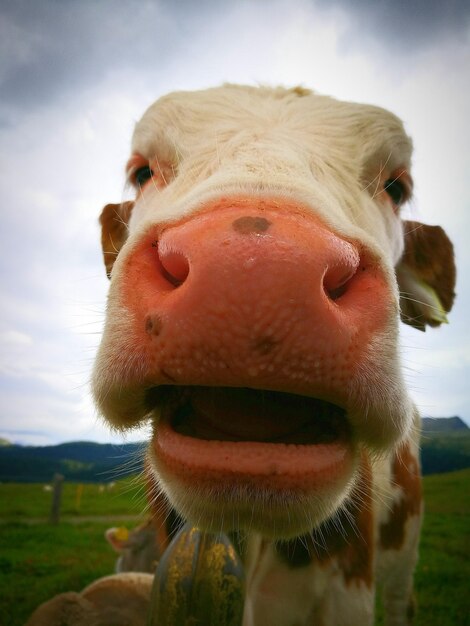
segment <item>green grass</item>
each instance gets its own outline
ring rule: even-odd
[[[37,605],[58,593],[81,589],[95,579],[113,572],[116,556],[104,539],[104,531],[111,524],[102,522],[101,523],[61,524],[56,527],[44,524],[39,524],[34,526],[18,523],[8,523],[0,527],[0,586],[2,593],[0,604],[0,624],[7,626],[19,626],[23,624]]]
[[[43,491],[41,485],[0,485],[1,510],[0,519],[4,521],[0,527],[0,624],[7,626],[22,626],[34,608],[43,601],[60,592],[81,589],[98,577],[112,573],[116,556],[103,538],[104,531],[108,526],[121,524],[120,515],[137,514],[142,510],[145,500],[139,488],[130,480],[121,481],[112,491],[101,490],[98,485],[84,485],[79,507],[77,504],[77,484],[64,484],[62,523],[54,527],[46,523],[52,494]],[[426,477],[424,481],[426,508],[419,562],[415,578],[418,607],[416,626],[470,626],[470,595],[468,588],[470,577],[469,553],[470,501],[468,494],[470,482],[470,469],[456,472]],[[110,516],[104,520],[89,521],[86,516]],[[43,519],[40,523],[26,523],[30,518]]]
[[[128,515],[139,515],[144,508],[146,503],[142,482],[134,478],[129,478],[118,482],[111,488],[105,484],[93,484],[63,483],[61,511],[63,517],[71,516]],[[28,519],[47,520],[51,509],[52,493],[44,490],[44,485],[39,483],[5,483],[0,485],[0,520],[5,521],[15,521]]]
[[[95,579],[113,572],[116,559],[116,555],[104,538],[104,532],[108,527],[124,524],[120,516],[134,517],[126,524],[130,527],[135,525],[143,510],[146,502],[141,482],[134,479],[126,479],[118,482],[111,490],[107,485],[65,483],[62,490],[61,523],[54,527],[47,523],[53,495],[40,484],[0,484],[0,521],[0,577],[0,626],[22,626],[37,605],[58,593],[81,589]]]
[[[466,469],[446,474],[429,476],[424,479],[425,515],[420,548],[420,558],[415,577],[415,586],[417,590],[418,607],[417,626],[470,626],[470,595],[469,591],[470,571],[470,470]]]

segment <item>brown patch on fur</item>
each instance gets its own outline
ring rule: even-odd
[[[108,278],[110,278],[112,268],[115,260],[122,246],[127,238],[128,232],[127,226],[134,204],[131,200],[118,204],[107,204],[103,209],[100,217],[101,231],[101,241],[104,261]]]
[[[153,525],[156,531],[156,541],[158,549],[161,555],[168,546],[181,524],[181,519],[171,506],[167,498],[161,490],[156,479],[150,462],[146,460],[144,466],[144,477],[146,485],[147,498]]]
[[[456,271],[453,246],[443,229],[439,226],[432,226],[413,221],[404,221],[405,250],[399,265],[402,270],[411,273],[431,287],[436,293],[445,311],[449,312],[453,305],[455,294]],[[402,321],[423,330],[426,324],[437,327],[441,322],[423,318],[409,294],[403,294],[406,296],[400,300]]]
[[[380,544],[385,549],[400,549],[404,543],[406,521],[411,516],[420,514],[421,508],[421,501],[422,495],[420,471],[418,460],[411,452],[409,442],[400,447],[395,454],[393,466],[393,478],[394,484],[401,488],[402,492],[401,497],[394,502],[388,522],[380,526]]]
[[[235,220],[232,225],[234,229],[241,234],[260,234],[266,232],[269,228],[272,223],[265,218],[261,217],[244,216]]]
[[[280,557],[293,568],[306,566],[314,560],[322,564],[328,564],[333,561],[337,561],[339,570],[343,573],[346,584],[364,582],[369,588],[372,584],[373,576],[373,555],[374,551],[373,528],[372,499],[372,477],[370,463],[367,457],[363,453],[359,480],[349,499],[347,510],[341,510],[334,519],[323,523],[319,528],[314,530],[311,535],[284,542],[279,542],[276,546],[276,550]]]
[[[336,559],[345,579],[346,584],[364,582],[368,587],[372,587],[373,575],[373,562],[374,546],[372,500],[372,475],[370,461],[364,452],[361,461],[360,476],[350,498],[350,503],[346,511],[341,510],[335,519],[335,524],[330,523],[323,524],[313,535],[317,545],[316,549],[320,562],[327,562]]]

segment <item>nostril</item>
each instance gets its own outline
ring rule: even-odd
[[[184,283],[189,273],[189,261],[182,252],[169,249],[164,245],[158,245],[158,252],[159,258],[161,265],[162,274],[167,281],[171,283],[174,287],[178,287],[183,283]]]
[[[356,272],[354,271],[342,276],[338,278],[332,279],[328,272],[325,275],[323,286],[325,292],[328,298],[333,301],[337,300],[347,292],[351,281],[354,276]]]
[[[353,280],[357,273],[360,265],[360,258],[358,252],[351,245],[349,253],[337,263],[330,265],[326,270],[323,277],[323,288],[325,293],[330,300],[335,301],[346,294],[351,285]]]

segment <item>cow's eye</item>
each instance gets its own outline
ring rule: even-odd
[[[384,189],[391,199],[394,205],[400,207],[405,201],[407,196],[407,192],[405,187],[400,180],[395,178],[386,180],[384,184]]]
[[[153,176],[154,172],[149,165],[146,165],[141,167],[136,170],[133,177],[135,184],[139,186],[139,187],[143,187]]]

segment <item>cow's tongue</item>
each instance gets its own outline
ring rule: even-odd
[[[307,444],[332,442],[346,435],[344,411],[333,405],[316,399],[276,392],[233,388],[214,388],[194,387],[187,390],[185,403],[177,410],[173,420],[173,428],[181,434],[196,438],[210,440]]]

